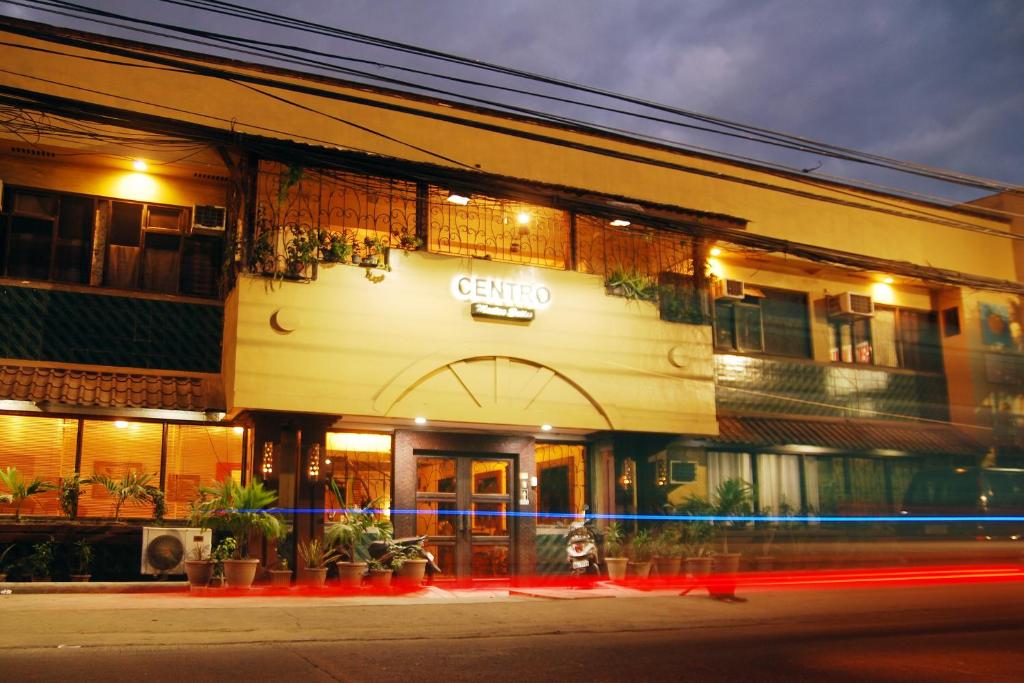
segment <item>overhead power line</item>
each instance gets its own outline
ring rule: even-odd
[[[189,35],[210,37],[236,45],[263,46],[270,58],[289,61],[298,56],[281,54],[280,49],[405,71],[436,78],[561,102],[741,139],[834,158],[877,166],[941,181],[1000,191],[1021,191],[1019,186],[876,155],[763,128],[739,123],[605,90],[468,58],[388,40],[226,2],[212,2],[208,0],[158,0],[165,3],[197,9],[269,25],[303,31],[491,72],[613,99],[718,126],[727,130],[715,129],[583,101],[549,95],[535,91],[455,77],[373,60],[360,60],[302,47],[231,36],[150,21],[59,0],[28,0],[35,5],[73,9],[90,14],[161,27]],[[370,73],[347,71],[351,75],[479,102],[562,123],[577,124],[582,122],[504,103],[498,103],[418,84],[389,79]],[[303,63],[319,68],[339,69],[320,61],[302,59]],[[620,134],[630,132],[602,127]]]

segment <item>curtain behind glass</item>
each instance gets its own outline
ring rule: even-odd
[[[748,484],[753,481],[749,454],[745,453],[723,452],[708,452],[708,483],[709,495],[713,495],[721,483],[729,479],[740,479]]]
[[[757,459],[759,511],[763,514],[780,513],[784,503],[793,513],[801,507],[799,455],[758,454]]]

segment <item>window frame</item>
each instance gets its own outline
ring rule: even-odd
[[[813,336],[811,330],[811,314],[808,293],[797,290],[765,287],[758,285],[757,288],[764,296],[746,295],[743,300],[721,299],[713,301],[714,315],[713,323],[714,327],[713,342],[715,352],[728,353],[754,354],[784,358],[813,359]],[[798,295],[803,300],[800,309],[802,313],[804,347],[800,353],[786,353],[768,349],[769,333],[764,302],[771,300],[774,293],[789,295]],[[756,310],[758,315],[759,337],[759,348],[753,348],[741,343],[740,326],[740,317],[736,311]],[[728,310],[728,329],[724,330],[721,322],[726,316],[722,315],[723,310]],[[727,332],[732,341],[727,345],[721,343],[723,331]]]

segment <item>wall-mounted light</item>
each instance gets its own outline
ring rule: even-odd
[[[660,487],[666,486],[668,482],[667,469],[665,461],[659,460],[657,464],[656,485]]]
[[[274,446],[273,442],[267,441],[263,445],[263,450],[261,464],[261,472],[265,478],[273,474],[273,450]]]
[[[630,459],[624,459],[622,467],[622,473],[619,479],[619,482],[623,489],[628,489],[633,485],[635,480],[634,465],[633,461]]]
[[[519,505],[529,505],[530,501],[530,475],[526,472],[520,472],[519,475],[520,480],[519,493]]]
[[[544,424],[540,426],[542,430],[543,431],[547,432],[552,430],[552,425],[548,424]]]
[[[610,225],[616,227],[626,227],[632,224],[629,221],[621,219],[615,219],[610,222]]]
[[[470,202],[470,198],[467,196],[458,194],[453,192],[449,193],[446,199],[447,202],[461,206],[465,206]]]
[[[422,416],[418,416],[414,418],[414,423],[418,425],[424,425],[427,423],[427,419]]]
[[[320,444],[318,443],[313,445],[310,450],[309,461],[307,469],[307,473],[310,479],[314,480],[318,478],[320,471]]]
[[[709,252],[712,257],[716,257],[721,255],[722,253],[722,249],[718,247],[712,247]]]

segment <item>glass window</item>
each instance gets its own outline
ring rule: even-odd
[[[88,283],[92,252],[92,236],[94,221],[94,204],[93,199],[67,196],[61,198],[55,254],[53,278],[58,281],[74,283]]]
[[[942,372],[943,365],[938,320],[938,314],[933,311],[914,311],[902,309],[899,312],[899,332],[902,355],[902,367],[929,372]]]
[[[708,486],[709,494],[713,495],[722,482],[731,479],[739,479],[750,484],[753,480],[749,453],[723,452],[708,452]]]
[[[153,486],[159,486],[163,428],[161,424],[120,421],[84,421],[81,473],[84,478],[100,474],[119,479],[130,471],[152,475],[149,483]],[[113,517],[115,513],[115,502],[102,486],[93,484],[80,500],[80,515],[86,517]],[[121,511],[121,517],[151,517],[153,506],[125,504]]]
[[[456,490],[456,462],[455,458],[417,457],[417,493],[437,493],[454,494]]]
[[[25,216],[15,216],[10,219],[9,242],[8,246],[9,256],[7,272],[8,276],[28,279],[47,280],[50,275],[51,254],[54,226],[54,220],[47,218],[37,218]]]
[[[715,344],[717,349],[725,351],[760,352],[786,356],[807,357],[811,356],[809,314],[806,295],[802,293],[770,289],[757,289],[757,296],[746,296],[742,301],[722,299],[715,302]]]
[[[831,360],[849,363],[871,364],[874,358],[870,318],[864,318],[834,320],[830,323],[832,336],[831,355]]]
[[[896,310],[876,307],[874,319],[874,343],[876,355],[876,363],[881,366],[892,367],[899,367],[899,361],[897,347]]]
[[[189,505],[198,494],[198,489],[232,478],[236,481],[241,482],[242,434],[231,427],[195,425],[173,425],[168,425],[165,488],[168,518],[185,518],[188,514]]]
[[[800,456],[775,454],[757,454],[757,490],[759,510],[761,514],[778,514],[793,513],[801,509],[800,470]]]
[[[327,509],[334,509],[352,506],[367,507],[371,505],[376,509],[383,510],[386,517],[390,514],[391,502],[392,472],[391,436],[382,434],[343,432],[329,432],[326,439],[327,454],[321,465],[321,471],[334,481],[343,500],[336,500],[331,492],[327,491]],[[326,515],[329,521],[334,515],[328,512]]]
[[[511,464],[508,460],[486,460],[474,459],[471,464],[472,478],[472,491],[473,495],[482,494],[508,495]]]
[[[74,473],[78,420],[6,415],[0,415],[0,468],[16,467],[26,481],[30,482],[37,476],[56,485],[60,477]],[[21,511],[22,515],[61,515],[55,491],[31,496],[22,504]],[[13,504],[0,504],[0,514],[13,514],[15,510]],[[0,492],[5,492],[1,485]]]
[[[585,484],[586,480],[585,457],[585,446],[577,444],[548,444],[538,443],[535,447],[538,487],[536,493],[538,524],[553,524],[559,521],[570,521],[582,513],[585,502]]]

